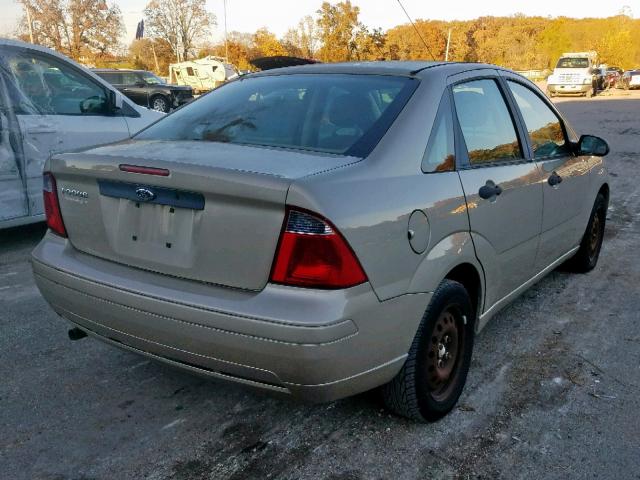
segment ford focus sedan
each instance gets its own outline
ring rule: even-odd
[[[436,420],[453,408],[462,391],[470,364],[475,336],[495,313],[560,264],[581,273],[595,268],[602,244],[609,193],[608,178],[602,157],[609,152],[604,139],[578,135],[536,86],[512,72],[491,65],[412,62],[370,63],[295,66],[241,77],[155,123],[130,140],[79,152],[56,155],[47,163],[44,175],[44,194],[49,231],[33,253],[33,268],[39,289],[55,311],[71,323],[70,338],[89,336],[192,372],[315,401],[328,401],[380,387],[387,406],[397,413],[419,421]]]

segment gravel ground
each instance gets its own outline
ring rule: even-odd
[[[47,307],[34,285],[28,255],[44,231],[40,225],[0,232],[0,478],[15,479],[300,479],[551,478],[640,478],[640,258],[640,185],[637,166],[640,155],[640,94],[561,100],[557,103],[579,131],[599,134],[610,142],[611,201],[604,247],[597,269],[586,276],[554,272],[492,320],[478,337],[469,380],[457,409],[436,424],[416,424],[386,413],[375,392],[324,405],[308,405],[271,397],[236,386],[211,382],[169,368],[90,339],[71,343],[67,338],[67,325]]]

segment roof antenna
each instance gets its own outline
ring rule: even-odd
[[[397,0],[400,6],[404,12],[406,16],[418,35],[421,40],[425,46],[428,52],[431,56],[433,61],[436,61],[435,57],[432,53],[426,42],[422,36],[405,8],[402,4],[400,0]]]

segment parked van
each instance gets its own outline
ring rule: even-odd
[[[125,139],[164,115],[137,105],[125,97],[112,86],[84,67],[50,49],[14,40],[0,39],[0,229],[44,220],[42,193],[42,171],[44,163],[53,152],[67,151]]]

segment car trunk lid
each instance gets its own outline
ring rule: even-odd
[[[267,282],[283,222],[288,187],[294,179],[352,163],[356,158],[225,144],[194,142],[128,141],[83,152],[58,155],[52,159],[51,169],[56,178],[62,214],[71,244],[80,251],[120,263],[168,275],[249,290],[260,290]],[[121,170],[122,165],[149,167],[169,171],[167,176],[133,173]]]

